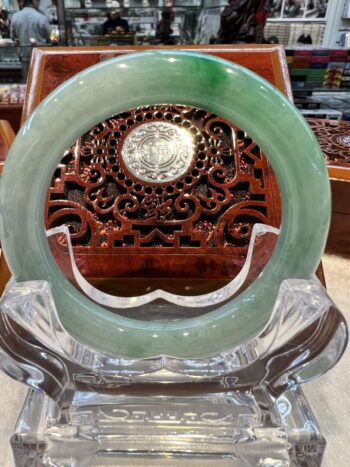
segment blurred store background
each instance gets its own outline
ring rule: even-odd
[[[350,0],[118,0],[0,0],[0,118],[8,119],[13,123],[20,112],[25,90],[25,82],[31,50],[38,46],[155,45],[268,43],[277,43],[285,46],[296,105],[300,108],[305,115],[325,118],[350,120]]]

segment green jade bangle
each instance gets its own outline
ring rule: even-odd
[[[221,59],[194,53],[169,51],[156,51],[129,55],[105,61],[78,74],[51,93],[31,115],[21,129],[10,151],[1,180],[1,238],[3,249],[11,271],[17,281],[38,280],[49,281],[62,325],[74,338],[92,349],[114,356],[130,358],[142,358],[165,355],[181,358],[201,358],[239,346],[254,338],[268,322],[282,281],[287,278],[310,278],[317,266],[324,248],[330,217],[330,188],[323,156],[314,135],[300,114],[284,96],[266,81],[244,68]],[[283,215],[280,237],[270,260],[257,280],[241,294],[214,310],[199,317],[161,322],[143,321],[126,318],[101,307],[79,292],[61,273],[50,251],[44,228],[44,210],[46,195],[53,173],[66,148],[98,122],[130,108],[164,103],[189,105],[205,109],[235,123],[250,135],[267,155],[277,177],[282,197]]]

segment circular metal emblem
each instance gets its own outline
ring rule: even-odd
[[[338,139],[339,143],[345,146],[350,147],[350,135],[343,135],[345,136],[340,136]]]
[[[125,164],[129,171],[136,177],[144,181],[158,183],[162,183],[172,181],[184,174],[189,168],[193,158],[194,150],[192,137],[188,131],[173,124],[160,122],[144,123],[133,130],[127,135],[122,148],[122,157]]]

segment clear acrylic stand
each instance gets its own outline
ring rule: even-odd
[[[159,465],[232,465],[256,466],[320,465],[325,445],[325,441],[300,388],[300,384],[319,376],[334,366],[344,351],[348,339],[345,320],[315,276],[312,280],[290,279],[283,282],[269,321],[256,337],[238,347],[200,359],[182,359],[161,355],[146,359],[129,359],[99,353],[74,340],[62,326],[47,281],[9,282],[0,303],[0,360],[2,369],[12,377],[27,384],[30,388],[11,440],[16,466]],[[194,316],[204,313],[243,290],[260,274],[272,252],[278,233],[275,229],[262,225],[255,225],[246,262],[240,275],[220,290],[201,296],[186,298],[161,291],[137,298],[137,306],[130,307],[129,299],[110,296],[92,287],[80,274],[76,267],[67,230],[56,229],[48,233],[52,251],[66,249],[66,254],[57,255],[59,265],[71,280],[95,301],[114,308],[119,313],[138,319],[172,319]]]

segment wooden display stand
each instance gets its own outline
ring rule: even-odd
[[[6,120],[0,120],[0,164],[2,164],[5,160],[10,147],[15,137],[15,134],[13,128],[10,123]]]
[[[327,245],[327,252],[334,253],[350,256],[350,147],[350,122],[315,119],[310,118],[308,121],[317,138],[325,157],[330,179],[332,192],[332,216],[330,230]]]
[[[8,121],[12,128],[16,134],[19,130],[21,121],[21,117],[23,108],[23,104],[19,103],[18,104],[14,104],[8,103],[10,104],[0,104],[0,117],[1,121]]]

